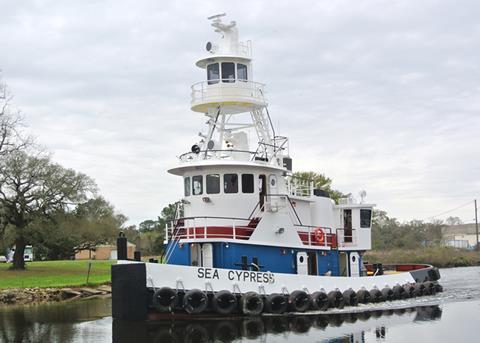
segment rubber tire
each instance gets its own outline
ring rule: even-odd
[[[414,285],[413,296],[416,297],[417,297],[425,295],[425,287],[423,283],[417,283]]]
[[[330,291],[327,296],[329,301],[329,307],[333,308],[337,308],[342,309],[345,305],[345,301],[343,297],[343,294],[339,291]]]
[[[405,291],[408,296],[408,298],[410,298],[414,297],[414,293],[415,287],[411,284],[407,284],[403,286],[403,287]]]
[[[248,292],[244,294],[243,294],[240,299],[240,309],[243,314],[248,315],[254,316],[259,315],[262,313],[264,307],[264,303],[262,298],[258,293],[254,292]]]
[[[343,297],[347,306],[357,306],[358,304],[358,299],[357,294],[353,289],[349,289],[343,292]]]
[[[384,302],[384,298],[382,292],[376,288],[372,288],[374,289],[370,290],[371,301],[374,303]]]
[[[357,298],[359,303],[365,304],[371,302],[371,297],[369,291],[365,290],[367,289],[362,289],[357,292]]]
[[[237,308],[237,300],[236,296],[231,293],[231,292],[227,290],[223,290],[214,294],[211,300],[211,304],[212,308],[215,312],[219,314],[226,315],[233,313]]]
[[[317,291],[319,292],[314,292],[311,297],[312,297],[312,309],[315,310],[326,311],[329,307],[329,301],[326,293],[325,292]]]
[[[434,283],[430,281],[426,281],[428,282],[424,282],[423,285],[425,286],[424,293],[426,295],[435,295],[436,292]]]
[[[189,314],[199,314],[205,311],[208,305],[208,299],[207,294],[198,289],[194,289],[187,291],[183,299],[183,307],[185,311]],[[194,302],[192,305],[192,301]]]
[[[406,299],[410,296],[406,293],[405,288],[399,285],[395,285],[392,290],[393,292],[393,298],[396,300]]]
[[[435,283],[435,290],[437,293],[442,292],[443,292],[443,286],[441,284],[437,283]]]
[[[393,292],[391,288],[387,287],[386,287],[381,290],[382,296],[383,294],[384,301],[390,301],[394,300]]]
[[[160,312],[171,312],[173,307],[177,304],[178,298],[177,291],[172,289],[168,287],[163,287],[154,292],[152,300],[153,305],[156,310]]]
[[[265,298],[264,307],[265,312],[277,314],[282,314],[287,311],[288,307],[288,302],[286,296],[281,294],[275,293],[269,295]]]
[[[296,290],[291,293],[288,298],[288,306],[290,311],[294,312],[298,312],[302,313],[310,309],[312,302],[311,296],[304,291],[300,290]]]

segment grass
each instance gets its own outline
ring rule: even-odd
[[[0,289],[10,288],[55,287],[80,286],[86,285],[89,261],[43,261],[39,262],[27,262],[25,271],[8,270],[11,264],[3,263],[0,264]],[[92,265],[88,285],[91,286],[110,282],[111,278],[110,273],[111,265],[115,262],[111,261],[92,261]]]
[[[403,249],[381,250],[370,251],[365,254],[363,260],[372,263],[378,263],[378,262],[387,264],[400,263],[425,263],[434,265],[434,266],[443,268],[450,267],[456,267],[480,265],[480,253],[478,252],[452,248],[448,247],[429,247],[414,250],[410,249]]]

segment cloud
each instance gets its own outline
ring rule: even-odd
[[[40,1],[5,2],[2,6],[0,61],[3,77],[16,96],[15,101],[25,114],[31,130],[42,144],[55,152],[54,159],[64,165],[82,171],[96,179],[104,195],[134,223],[157,216],[165,205],[181,197],[181,180],[164,172],[177,162],[175,157],[188,150],[205,123],[203,116],[189,111],[190,85],[205,78],[203,72],[194,66],[195,60],[202,56],[205,42],[217,38],[205,19],[208,15],[225,11],[239,24],[241,39],[254,41],[255,80],[267,83],[270,108],[278,132],[289,137],[295,169],[322,171],[333,178],[335,187],[347,193],[367,189],[369,199],[399,219],[424,218],[451,208],[479,196],[480,69],[478,65],[480,29],[476,14],[480,9],[480,4],[473,0],[450,1],[311,1],[293,5],[290,1],[262,2],[144,1],[90,1],[74,2]],[[466,220],[471,220],[471,210],[462,209],[457,214]]]

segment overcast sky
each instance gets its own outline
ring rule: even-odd
[[[205,17],[227,11],[227,20],[237,20],[241,40],[252,40],[254,45],[254,80],[267,84],[270,111],[278,133],[288,136],[295,169],[322,172],[334,180],[333,187],[356,196],[361,189],[367,190],[367,199],[400,220],[425,219],[472,201],[470,205],[449,213],[469,222],[473,219],[473,199],[480,196],[480,2],[476,0],[408,0],[256,1],[99,1],[18,1],[0,0],[0,75],[15,95],[15,103],[25,115],[29,128],[40,143],[52,151],[55,162],[87,174],[96,180],[102,194],[135,224],[158,215],[164,206],[182,197],[182,180],[165,172],[176,163],[176,156],[190,149],[205,121],[202,115],[189,111],[190,85],[206,77],[193,63],[204,54],[205,42],[218,39]]]

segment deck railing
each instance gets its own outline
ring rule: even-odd
[[[218,101],[218,99],[233,98],[239,101],[245,101],[249,102],[253,101],[258,102],[265,102],[264,93],[265,84],[252,81],[237,79],[217,79],[213,80],[203,81],[195,83],[191,87],[191,104],[196,105],[205,103]]]
[[[252,220],[245,218],[223,217],[203,216],[201,217],[195,217],[181,218],[174,222],[172,221],[166,231],[166,240],[193,239],[221,238],[234,239],[248,240],[255,229],[252,225]]]

